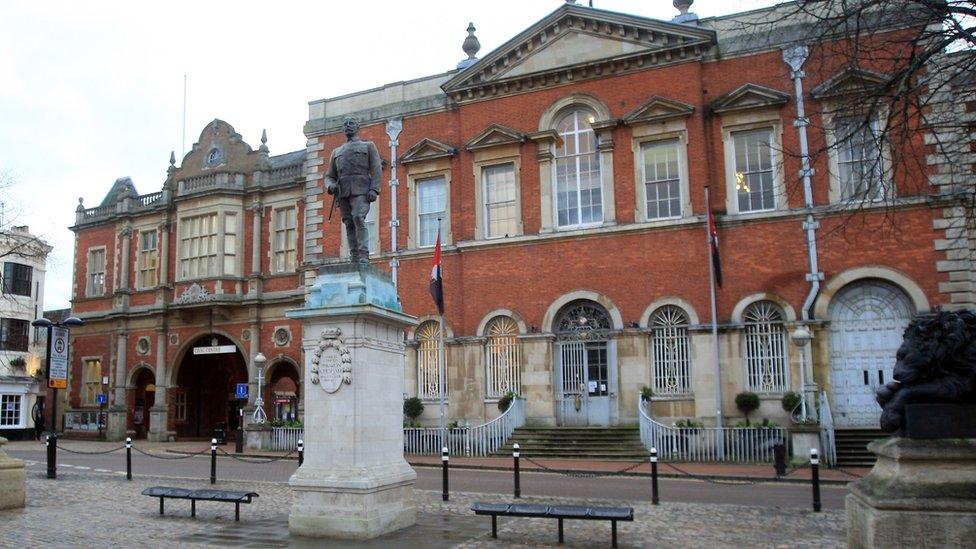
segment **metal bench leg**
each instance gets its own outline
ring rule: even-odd
[[[497,515],[491,515],[492,525],[492,536],[493,538],[497,538]]]
[[[617,541],[617,522],[616,520],[612,520],[612,547],[616,547],[618,546]]]
[[[159,500],[159,514],[162,515],[164,514],[164,497],[160,497]]]
[[[559,517],[558,522],[558,541],[559,545],[564,543],[564,528],[563,519]]]
[[[196,500],[192,499],[191,500],[191,517],[195,517],[196,516],[195,503]]]
[[[239,521],[239,514],[240,504],[239,502],[235,502],[235,521]]]

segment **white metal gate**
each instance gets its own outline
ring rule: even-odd
[[[877,427],[881,409],[875,400],[875,389],[891,380],[896,353],[901,343],[904,330],[914,313],[911,303],[901,290],[890,284],[875,281],[852,283],[842,289],[831,302],[828,312],[829,320],[830,372],[834,424],[839,427]]]
[[[608,313],[597,305],[586,301],[569,304],[559,315],[556,325],[558,336],[554,351],[556,412],[559,424],[569,426],[607,426],[616,424],[618,413],[616,357],[616,345],[610,334],[611,325]]]

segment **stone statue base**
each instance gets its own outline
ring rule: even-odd
[[[127,435],[127,430],[128,410],[124,407],[111,406],[106,413],[107,418],[105,436],[107,441],[124,441]]]
[[[878,456],[878,462],[867,476],[851,484],[850,493],[846,498],[848,546],[852,548],[897,547],[951,547],[972,546],[976,541],[976,439],[941,439],[921,440],[902,438],[871,442],[868,448]]]
[[[352,539],[370,539],[414,524],[416,515],[413,491],[416,474],[403,457],[402,407],[404,382],[404,329],[417,321],[402,313],[390,276],[372,267],[348,264],[323,268],[309,293],[304,309],[289,311],[286,316],[303,320],[305,418],[304,425],[305,460],[289,481],[294,496],[289,518],[289,530],[292,535]]]
[[[23,461],[9,457],[2,449],[3,445],[7,443],[7,439],[0,437],[0,509],[24,508],[26,500],[26,482],[25,465]]]

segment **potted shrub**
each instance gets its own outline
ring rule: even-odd
[[[518,397],[514,392],[508,391],[500,398],[497,404],[498,408],[501,413],[505,413],[511,405],[514,398]]]
[[[784,410],[785,411],[792,416],[795,410],[800,406],[801,401],[801,397],[798,393],[790,391],[784,394],[781,400],[781,405]]]
[[[749,415],[751,413],[758,409],[760,405],[760,399],[755,393],[749,392],[743,392],[736,395],[735,402],[737,409],[743,413],[745,417],[746,427],[750,426]]]
[[[26,369],[26,360],[22,357],[18,356],[11,359],[9,362],[10,367],[16,369]]]
[[[653,390],[648,386],[644,385],[641,390],[641,400],[644,402],[650,402],[653,396]]]
[[[424,406],[421,400],[417,397],[411,397],[404,400],[403,407],[403,413],[408,419],[408,424],[410,427],[414,427],[418,426],[417,419],[423,412]]]

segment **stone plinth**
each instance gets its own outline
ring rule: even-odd
[[[245,427],[245,444],[246,448],[254,450],[271,450],[272,428],[267,424],[252,424]]]
[[[0,437],[0,509],[24,508],[26,499],[26,484],[25,465],[23,461],[9,457],[2,449],[3,445],[7,443],[7,439]]]
[[[944,439],[920,440],[897,438],[872,442],[868,448],[878,456],[878,462],[867,476],[851,485],[851,493],[846,497],[848,544],[851,548],[872,547],[953,547],[972,546],[976,541],[976,439]]]
[[[168,408],[153,406],[149,411],[150,417],[150,428],[146,438],[153,442],[163,442],[174,441],[176,438],[176,432],[166,430],[168,419]]]
[[[128,410],[123,406],[111,406],[107,413],[106,439],[110,441],[124,441],[127,435],[127,430]]]
[[[323,269],[309,294],[305,308],[288,312],[288,317],[303,320],[304,373],[304,463],[289,480],[294,495],[288,528],[293,535],[354,539],[369,539],[414,524],[416,511],[412,492],[416,474],[403,458],[402,408],[404,381],[404,329],[417,323],[413,318],[403,314],[389,276],[373,267],[346,265]]]

